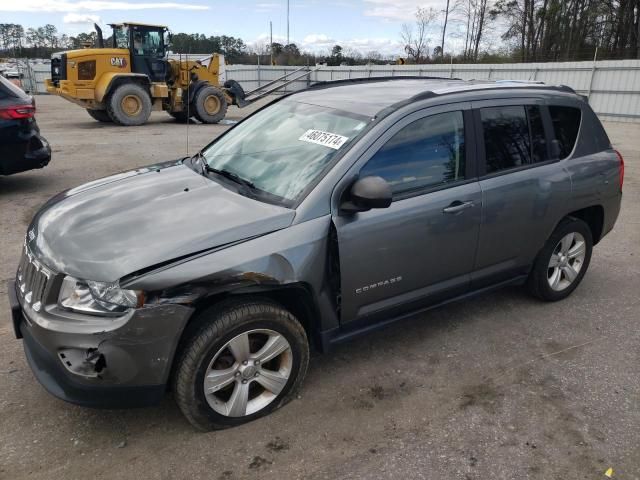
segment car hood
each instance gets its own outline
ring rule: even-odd
[[[56,271],[84,279],[109,282],[117,280],[128,274],[168,261],[274,231],[290,226],[296,211],[255,200],[241,195],[216,182],[202,176],[180,162],[143,168],[108,177],[59,194],[46,203],[34,218],[27,233],[26,241],[30,250],[47,265]]]

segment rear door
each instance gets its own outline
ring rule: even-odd
[[[431,109],[410,115],[389,129],[355,165],[349,177],[381,176],[391,184],[394,200],[389,208],[351,214],[334,213],[340,256],[342,301],[342,322],[360,319],[371,322],[439,300],[444,295],[454,295],[466,291],[474,261],[481,209],[480,188],[474,174],[473,120],[468,104]],[[347,185],[340,191],[339,185],[337,196],[347,189]]]
[[[513,99],[473,103],[478,139],[480,166],[480,186],[482,193],[482,215],[476,263],[472,277],[472,286],[476,288],[502,281],[527,272],[536,255],[558,222],[558,212],[564,211],[571,196],[571,185],[569,175],[558,158],[552,158],[551,140],[553,136],[547,107],[541,99]]]

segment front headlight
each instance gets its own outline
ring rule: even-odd
[[[59,305],[67,309],[81,313],[97,315],[119,315],[132,308],[140,307],[144,302],[144,293],[141,291],[121,289],[118,282],[109,283],[80,280],[67,275],[63,280],[58,299]]]

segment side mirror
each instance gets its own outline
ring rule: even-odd
[[[391,205],[392,199],[392,193],[391,188],[388,182],[379,176],[368,176],[359,179],[352,185],[347,194],[345,200],[341,206],[341,210],[345,212],[351,213],[367,211],[374,208],[387,208]]]

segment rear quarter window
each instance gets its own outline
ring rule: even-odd
[[[577,139],[581,121],[581,111],[579,108],[563,106],[549,106],[549,112],[551,117],[556,139],[559,147],[559,155],[561,159],[567,158],[573,150]]]
[[[21,89],[4,77],[0,76],[0,98],[7,98],[11,97],[16,98],[26,98],[27,94]]]

